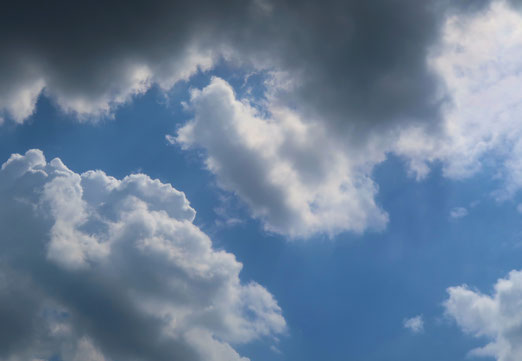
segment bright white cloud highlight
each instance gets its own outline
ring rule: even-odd
[[[443,161],[445,175],[452,178],[465,178],[477,173],[482,167],[485,159],[497,165],[498,176],[504,181],[504,186],[494,194],[500,200],[511,196],[522,187],[522,141],[522,102],[520,95],[522,82],[522,15],[503,1],[493,1],[489,8],[473,16],[467,15],[455,15],[448,18],[444,27],[440,43],[432,52],[429,61],[434,71],[441,76],[444,85],[449,94],[451,102],[444,109],[443,133],[432,136],[420,129],[413,127],[404,131],[396,147],[396,152],[405,155],[409,160],[412,169],[420,179],[429,171],[428,163],[435,160]]]
[[[489,343],[482,347],[470,351],[471,356],[486,356],[493,357],[500,361],[517,361],[522,359],[522,345],[520,341],[522,337],[522,271],[511,271],[507,277],[498,280],[491,295],[481,293],[466,286],[452,287],[448,289],[449,297],[444,304],[447,315],[454,319],[459,327],[465,332],[474,336],[487,339]]]
[[[403,326],[407,329],[414,333],[422,333],[424,330],[424,323],[422,315],[417,315],[417,316],[403,320]]]
[[[284,331],[286,326],[279,307],[271,294],[257,283],[242,284],[238,277],[242,266],[231,253],[214,250],[210,239],[192,223],[195,214],[184,194],[165,184],[139,173],[117,180],[100,171],[89,171],[80,175],[70,170],[57,158],[47,163],[41,151],[32,150],[23,155],[13,155],[0,169],[0,226],[5,247],[0,264],[0,319],[7,320],[0,325],[0,332],[11,336],[0,342],[0,359],[18,360],[47,359],[57,354],[64,360],[104,360],[121,359],[144,360],[209,360],[218,361],[245,360],[234,350],[233,345],[249,342],[261,337],[271,337]],[[10,314],[28,316],[11,318]]]
[[[267,230],[295,237],[306,237],[318,232],[333,235],[343,231],[361,232],[368,228],[382,229],[388,220],[386,213],[379,208],[374,199],[377,188],[366,172],[366,168],[344,151],[343,146],[330,137],[325,127],[318,123],[305,122],[295,113],[285,108],[269,106],[270,116],[266,118],[247,101],[237,99],[230,85],[220,78],[214,78],[209,85],[201,90],[193,90],[191,97],[191,106],[194,112],[194,119],[179,129],[176,140],[184,149],[192,147],[203,148],[205,152],[205,162],[209,170],[215,174],[221,187],[237,194],[250,208],[253,216],[263,220]]]

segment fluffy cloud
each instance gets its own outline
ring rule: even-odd
[[[223,188],[237,193],[250,207],[254,216],[263,220],[268,230],[296,237],[307,236],[316,232],[332,234],[347,230],[362,231],[368,227],[380,229],[387,223],[387,216],[375,203],[374,198],[377,188],[373,182],[343,150],[342,145],[330,138],[324,127],[319,124],[305,123],[295,114],[285,108],[270,108],[271,118],[266,118],[249,103],[236,99],[232,88],[222,79],[214,78],[210,85],[201,90],[192,91],[191,104],[196,117],[178,130],[176,141],[184,148],[195,146],[204,148],[206,152],[205,162],[209,170],[217,175],[219,183]]]
[[[271,294],[257,283],[242,284],[239,279],[241,265],[231,253],[214,250],[210,239],[192,223],[195,213],[182,193],[165,184],[141,174],[131,175],[119,181],[99,171],[91,171],[81,174],[72,173],[58,158],[47,163],[41,151],[32,150],[23,155],[13,155],[0,169],[0,224],[4,246],[0,264],[0,360],[24,360],[47,359],[58,356],[62,359],[75,361],[124,359],[137,360],[245,360],[234,350],[233,345],[249,342],[260,337],[271,337],[284,331],[286,326],[279,307]]]
[[[511,271],[506,278],[498,280],[494,287],[494,291],[492,295],[483,294],[466,286],[452,287],[448,289],[449,297],[445,304],[446,313],[455,320],[457,324],[463,331],[472,335],[490,340],[488,344],[483,347],[472,350],[470,354],[474,356],[486,356],[493,357],[500,361],[516,361],[522,359],[522,348],[520,340],[522,339],[522,290],[522,271]]]
[[[494,194],[499,199],[509,197],[518,190],[521,129],[518,114],[521,109],[516,89],[522,88],[519,62],[522,46],[522,16],[505,2],[496,1],[476,12],[458,11],[447,17],[441,31],[441,38],[426,52],[424,60],[432,73],[442,80],[439,91],[450,99],[441,109],[441,123],[394,121],[392,111],[387,122],[369,121],[362,126],[352,114],[353,109],[344,109],[345,122],[337,122],[329,111],[315,113],[308,108],[316,102],[293,101],[293,107],[281,100],[289,92],[300,94],[293,81],[294,77],[277,73],[268,81],[264,100],[256,103],[249,99],[237,99],[228,84],[215,78],[208,87],[192,93],[191,106],[195,118],[178,131],[177,139],[170,137],[170,142],[177,142],[185,148],[194,147],[204,149],[207,167],[214,173],[223,188],[234,192],[249,206],[254,216],[263,220],[267,229],[294,237],[308,236],[317,233],[335,234],[346,230],[359,232],[368,229],[382,229],[387,221],[386,213],[378,208],[374,199],[377,189],[371,178],[373,168],[385,159],[387,153],[394,153],[407,159],[411,173],[420,179],[428,174],[431,162],[442,161],[445,176],[453,178],[469,177],[478,171],[485,157],[499,163],[505,186]],[[321,99],[325,94],[321,86],[309,86]],[[455,209],[451,214],[455,218],[464,216],[465,209]],[[367,112],[365,120],[375,116]]]
[[[422,315],[419,315],[408,319],[403,320],[403,326],[408,329],[417,334],[418,333],[422,333],[424,330],[424,321]]]
[[[520,179],[522,152],[522,123],[520,117],[522,106],[519,95],[519,90],[522,86],[522,65],[520,61],[522,54],[522,15],[509,6],[506,1],[496,1],[478,15],[470,16],[463,14],[451,16],[446,20],[439,45],[433,49],[428,61],[436,73],[440,75],[451,101],[444,107],[443,114],[442,132],[434,136],[427,131],[414,127],[408,129],[403,132],[396,148],[396,152],[409,158],[412,170],[421,178],[430,170],[426,162],[438,160],[443,162],[445,175],[452,178],[463,178],[471,176],[480,170],[485,160],[498,165],[498,176],[504,180],[504,186],[495,195],[500,199],[512,196],[522,185]]]

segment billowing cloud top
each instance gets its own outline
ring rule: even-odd
[[[267,229],[294,237],[305,236],[318,232],[334,234],[347,229],[361,232],[368,227],[382,229],[387,221],[387,216],[374,202],[376,187],[370,178],[363,173],[355,171],[353,162],[328,135],[320,125],[304,122],[294,113],[286,109],[271,109],[274,118],[266,119],[248,104],[237,100],[231,87],[223,80],[214,78],[209,86],[200,91],[193,92],[191,102],[196,114],[196,118],[179,130],[176,141],[186,148],[193,146],[204,147],[207,151],[206,163],[209,169],[216,174],[222,188],[236,192],[250,206],[254,215],[265,221]]]
[[[231,253],[213,250],[210,239],[192,223],[195,215],[184,194],[143,174],[133,174],[119,181],[98,170],[79,174],[69,170],[58,158],[47,163],[41,151],[31,150],[24,155],[14,154],[0,169],[0,227],[2,231],[2,256],[0,263],[0,359],[11,360],[49,359],[57,356],[64,360],[108,360],[117,359],[140,360],[213,360],[218,361],[245,360],[230,346],[283,332],[286,326],[279,307],[270,293],[257,283],[242,284],[238,276],[242,266]]]
[[[465,285],[448,288],[449,297],[444,304],[447,314],[456,321],[457,325],[464,331],[472,335],[490,341],[484,346],[471,350],[470,355],[477,356],[493,357],[498,361],[514,361],[522,359],[522,348],[520,341],[522,334],[522,310],[520,306],[522,302],[522,271],[512,270],[506,278],[499,279],[494,286],[494,291],[492,295],[484,294],[472,289]]]

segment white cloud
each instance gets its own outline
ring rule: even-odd
[[[176,140],[184,148],[196,147],[205,149],[205,161],[209,170],[216,174],[221,187],[237,194],[251,209],[253,216],[263,220],[268,230],[294,237],[306,237],[318,232],[333,235],[346,230],[361,232],[368,228],[382,229],[388,221],[386,213],[381,210],[373,199],[378,189],[367,173],[370,167],[347,154],[341,143],[330,137],[325,127],[319,123],[304,122],[297,114],[287,109],[268,104],[270,117],[264,117],[246,100],[237,100],[229,83],[214,77],[210,84],[202,90],[193,90],[190,105],[194,112],[194,119],[179,129]],[[364,162],[372,162],[366,155]]]
[[[521,176],[522,140],[522,102],[519,95],[522,84],[522,15],[513,9],[504,1],[493,1],[487,9],[471,16],[467,14],[454,15],[447,19],[439,45],[433,48],[429,61],[433,69],[441,78],[451,101],[443,110],[444,121],[442,125],[442,134],[431,135],[428,130],[417,127],[408,128],[402,134],[395,149],[396,153],[405,155],[410,161],[411,168],[420,179],[429,172],[428,163],[437,160],[442,160],[444,173],[448,177],[457,179],[469,177],[481,170],[485,159],[497,165],[498,176],[504,181],[504,186],[495,193],[496,198],[500,200],[511,196],[522,187]]]
[[[424,330],[424,323],[422,315],[417,315],[417,316],[403,320],[403,326],[408,329],[414,333],[422,333]]]
[[[491,295],[483,294],[466,286],[452,287],[448,289],[449,297],[444,304],[447,315],[454,319],[459,327],[465,332],[479,338],[484,338],[490,342],[484,346],[470,351],[471,356],[486,356],[493,357],[500,361],[517,361],[522,359],[522,345],[520,341],[522,337],[522,271],[511,271],[506,278],[498,280]]]
[[[450,217],[454,219],[457,219],[462,218],[468,215],[468,211],[466,208],[462,207],[454,207],[450,212]]]
[[[0,111],[5,110],[16,123],[21,123],[34,113],[38,97],[44,88],[45,84],[44,80],[40,76],[35,74],[35,77],[29,80],[22,80],[17,84],[13,84],[9,90],[0,97]]]
[[[176,144],[176,138],[173,136],[168,134],[166,135],[165,136],[166,141],[170,144]]]
[[[5,247],[0,264],[0,319],[7,320],[0,325],[0,332],[11,336],[0,341],[0,359],[27,360],[37,358],[46,359],[56,354],[65,360],[109,360],[113,359],[160,360],[178,359],[223,361],[243,360],[232,346],[284,332],[286,326],[279,307],[271,294],[257,283],[242,284],[238,277],[242,266],[231,253],[214,250],[210,239],[192,223],[195,215],[184,194],[165,184],[141,174],[132,175],[120,180],[110,177],[101,171],[90,171],[80,174],[72,172],[57,158],[48,163],[40,151],[32,150],[23,155],[13,155],[0,169],[0,226]],[[10,318],[11,314],[28,316]]]

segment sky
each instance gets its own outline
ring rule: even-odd
[[[107,2],[55,1],[5,4],[0,20],[0,361],[318,361],[461,360],[522,361],[522,120],[522,6],[517,0],[458,0],[279,1],[263,0]]]

